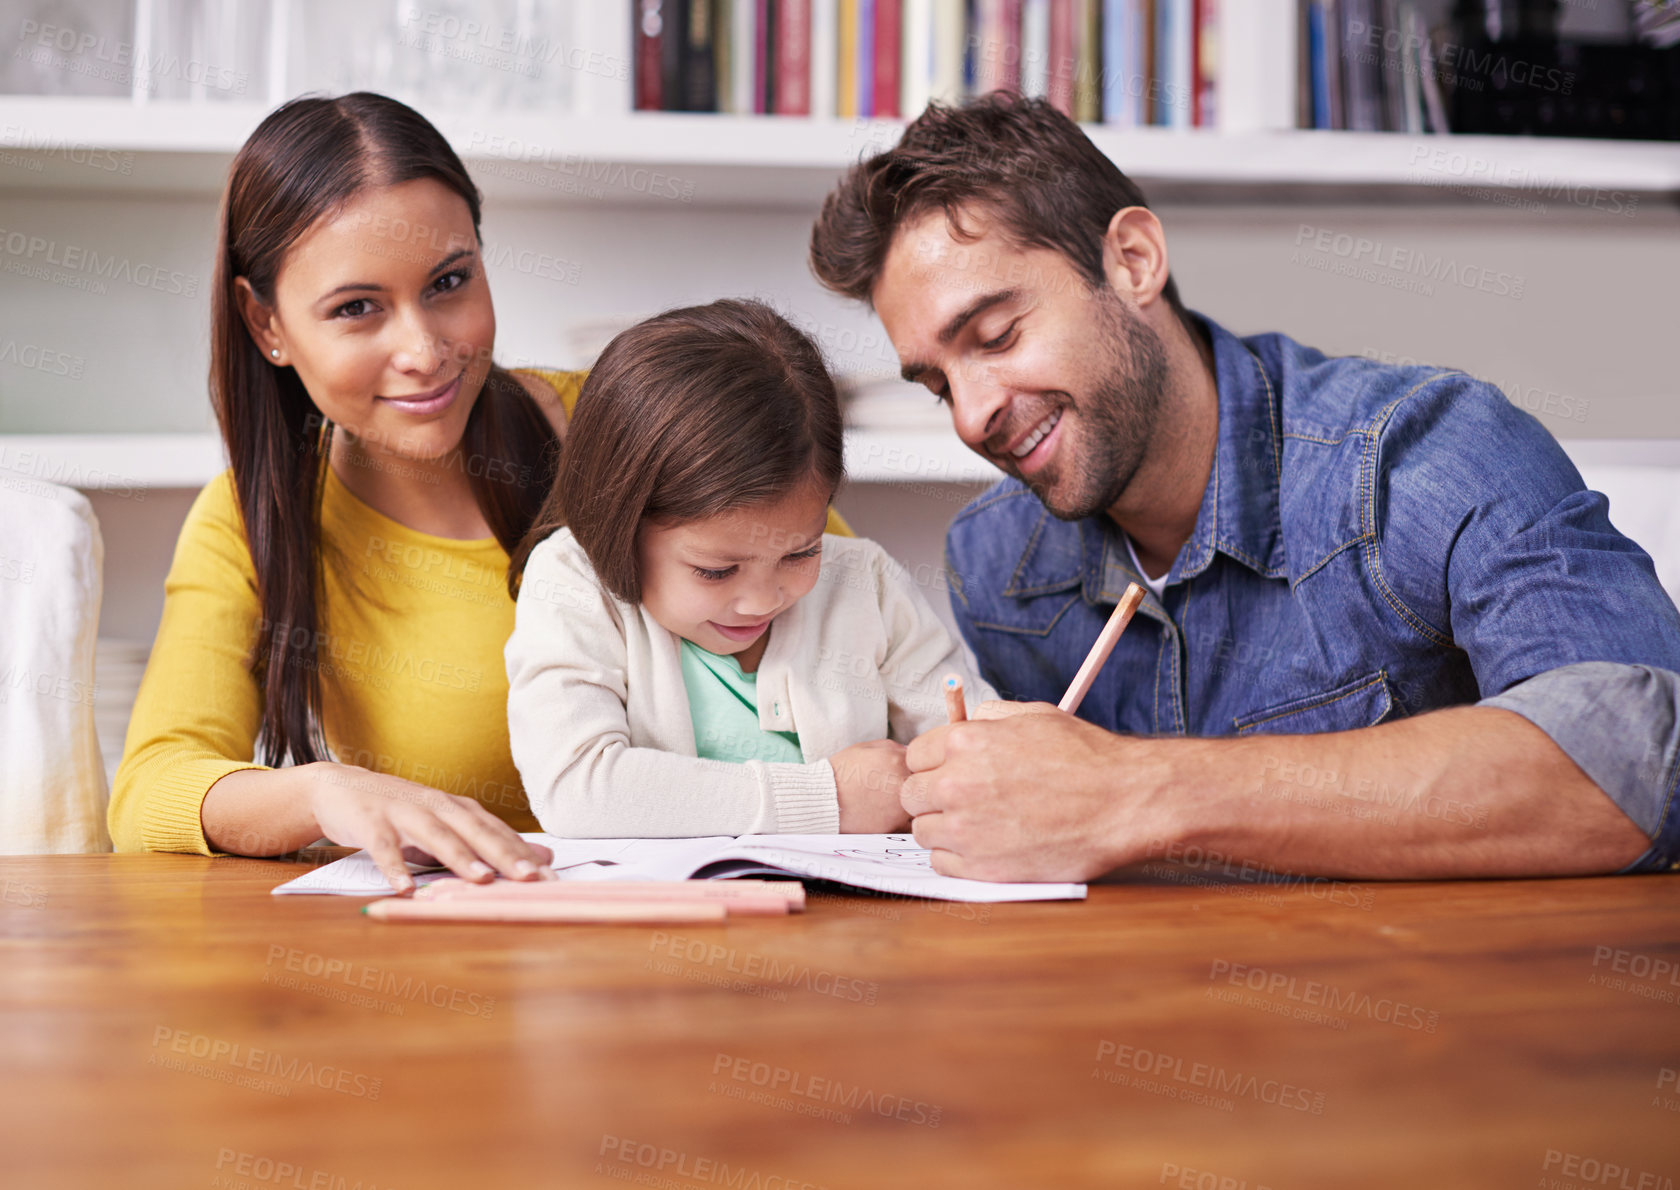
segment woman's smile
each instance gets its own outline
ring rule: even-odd
[[[380,397],[376,399],[402,412],[418,416],[436,414],[446,409],[452,404],[460,390],[460,383],[463,373],[457,373],[455,377],[446,383],[430,391],[406,397]]]

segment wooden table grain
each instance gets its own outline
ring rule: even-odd
[[[9,1187],[332,1188],[651,1186],[674,1188],[1186,1186],[1209,1190],[1322,1187],[1674,1187],[1680,1174],[1680,877],[1268,887],[1180,868],[1167,879],[1094,887],[1088,903],[973,906],[814,892],[806,915],[670,928],[374,923],[353,899],[268,895],[300,865],[243,859],[128,855],[0,859],[0,1182]]]

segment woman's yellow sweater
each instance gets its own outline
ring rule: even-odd
[[[318,650],[324,731],[334,759],[476,799],[517,830],[538,830],[510,754],[506,712],[508,687],[503,652],[514,623],[514,605],[505,588],[509,557],[495,539],[455,540],[421,533],[384,516],[351,494],[328,466],[322,501],[323,577]],[[249,665],[262,611],[230,473],[222,473],[201,492],[185,520],[168,577],[162,620],[130,720],[123,760],[114,779],[108,819],[115,850],[212,853],[201,826],[201,805],[211,785],[230,772],[265,767],[252,761],[264,697]],[[554,388],[570,417],[584,373],[534,372]],[[832,512],[830,531],[848,531]]]

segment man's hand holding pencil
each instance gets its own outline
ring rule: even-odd
[[[953,675],[944,680],[950,722],[923,734],[911,743],[905,757],[911,774],[900,793],[918,843],[932,850],[932,865],[943,874],[981,879],[1036,880],[1084,878],[1112,869],[1125,858],[1093,854],[1093,841],[1114,836],[1106,829],[1091,829],[1124,805],[1108,788],[1087,789],[1092,774],[1113,772],[1117,763],[1104,753],[1132,742],[1076,718],[1074,714],[1145,595],[1142,587],[1130,584],[1059,704],[983,702],[971,719],[963,713],[961,680]],[[1021,799],[1015,791],[1035,785],[1081,793],[1058,799]]]

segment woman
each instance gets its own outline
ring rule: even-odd
[[[222,208],[213,298],[211,394],[232,467],[200,493],[184,526],[167,584],[164,614],[115,781],[108,819],[117,848],[272,855],[293,851],[321,837],[368,849],[398,890],[411,886],[403,859],[433,857],[468,879],[545,876],[550,855],[515,832],[536,829],[508,752],[502,648],[513,624],[506,561],[545,498],[578,377],[558,372],[515,376],[490,363],[496,321],[479,251],[479,195],[449,144],[415,111],[380,95],[295,99],[267,117],[234,159]]]
[[[412,886],[403,857],[438,860],[466,879],[540,878],[552,856],[515,832],[537,829],[509,752],[503,648],[514,624],[507,561],[544,502],[581,374],[506,372],[490,363],[496,321],[479,251],[480,198],[454,151],[420,114],[384,96],[294,99],[267,117],[234,159],[223,204],[214,288],[210,390],[232,467],[202,491],[184,526],[166,587],[165,610],[114,785],[108,820],[117,849],[270,855],[291,852],[320,838],[367,849],[397,889]]]

